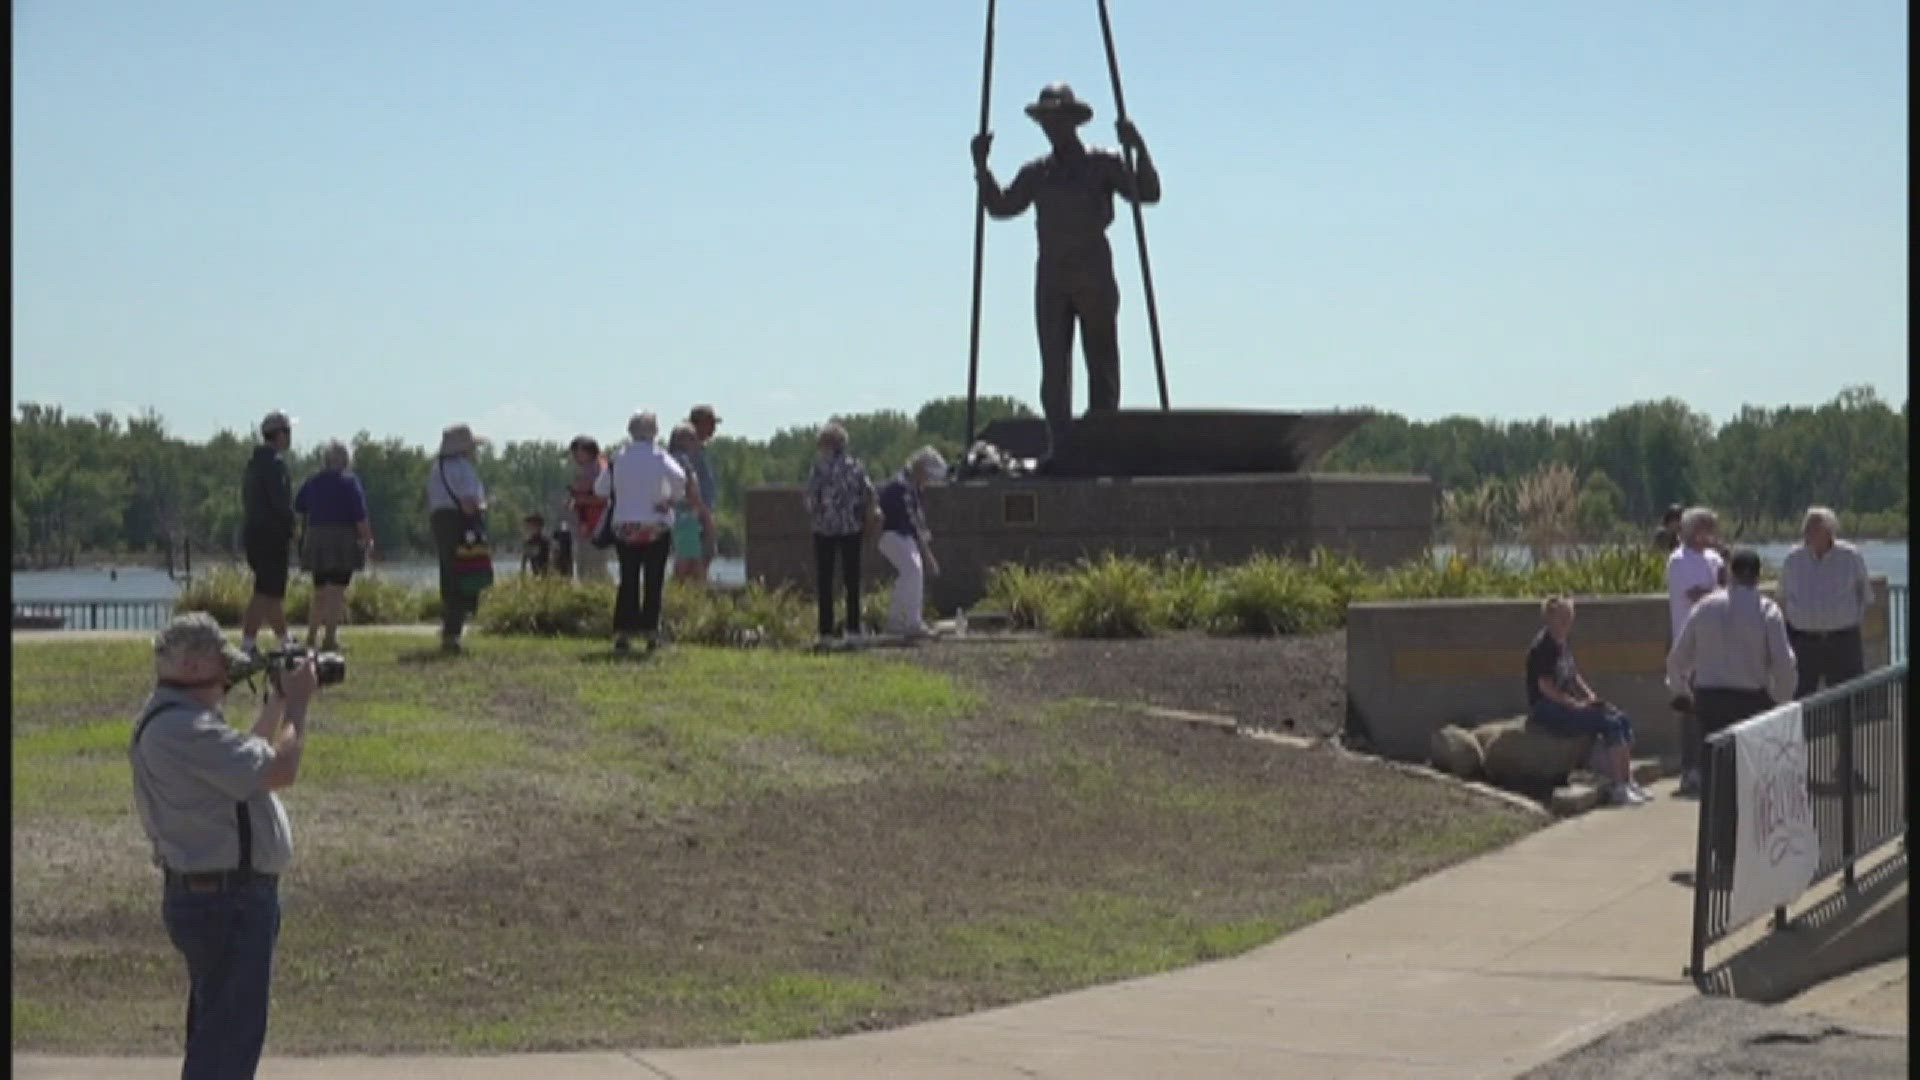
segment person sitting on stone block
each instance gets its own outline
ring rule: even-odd
[[[1568,640],[1574,620],[1574,605],[1568,597],[1552,596],[1542,604],[1543,626],[1526,657],[1526,686],[1529,702],[1528,722],[1553,733],[1570,736],[1593,735],[1600,743],[1595,755],[1607,779],[1606,799],[1613,805],[1638,806],[1652,798],[1633,779],[1631,773],[1632,724],[1622,711],[1598,698],[1577,669]]]

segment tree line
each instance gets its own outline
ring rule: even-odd
[[[240,551],[241,475],[257,438],[224,430],[202,443],[170,435],[162,418],[152,412],[123,420],[107,412],[71,416],[57,406],[28,403],[18,406],[12,430],[12,547],[15,568],[70,566],[82,555],[130,555],[168,566],[184,563],[189,544],[195,557],[232,555]],[[424,493],[433,450],[361,431],[350,440],[353,470],[365,489],[378,554],[409,557],[433,551]],[[515,546],[525,514],[542,513],[550,531],[558,525],[573,467],[566,451],[566,438],[509,442],[482,447],[475,461],[488,494],[490,528],[498,543]],[[753,485],[804,480],[816,452],[819,424],[783,428],[766,441],[718,436],[707,447],[717,486],[716,525],[723,554],[741,551],[744,492]],[[913,451],[930,444],[954,461],[966,440],[964,397],[930,400],[912,415],[892,409],[840,417],[852,447],[878,481],[898,470]],[[324,437],[298,430],[287,461],[296,485],[321,470]],[[978,402],[979,423],[1033,413],[1010,397],[987,397]],[[624,434],[600,441],[609,448],[624,442]]]
[[[1553,488],[1568,475],[1573,479],[1580,530],[1594,540],[1623,528],[1647,532],[1669,504],[1706,504],[1718,510],[1728,533],[1754,539],[1794,535],[1809,504],[1834,507],[1849,535],[1905,536],[1908,511],[1908,403],[1894,410],[1869,387],[1849,387],[1821,406],[1744,407],[1730,421],[1716,426],[1709,417],[1672,398],[1622,406],[1597,419],[1563,424],[1545,420],[1502,422],[1456,417],[1421,423],[1390,414],[1376,416],[1341,443],[1317,466],[1322,471],[1403,472],[1430,475],[1454,501],[1524,501],[1524,487]]]
[[[1673,399],[1625,405],[1595,420],[1500,422],[1458,417],[1426,422],[1378,413],[1318,464],[1319,471],[1400,472],[1431,475],[1462,513],[1487,513],[1500,502],[1556,503],[1550,492],[1572,485],[1579,531],[1586,536],[1650,528],[1666,504],[1705,502],[1751,538],[1791,531],[1809,503],[1835,507],[1852,535],[1904,536],[1907,513],[1907,403],[1895,411],[1870,389],[1855,387],[1818,406],[1746,407],[1723,425]],[[190,542],[195,553],[231,554],[239,550],[241,473],[256,440],[227,430],[199,443],[169,434],[160,416],[69,415],[56,405],[19,404],[12,430],[12,545],[15,566],[70,566],[81,554],[133,555],[170,565]],[[392,556],[430,552],[424,488],[432,450],[361,432],[350,440],[379,549]],[[489,494],[492,531],[510,545],[524,514],[540,511],[554,527],[571,469],[563,439],[511,442],[483,448],[476,461]],[[723,553],[740,551],[744,491],[758,484],[801,481],[812,461],[819,425],[798,425],[761,440],[719,436],[707,448],[718,485],[716,515]],[[896,471],[914,449],[931,444],[953,461],[965,439],[965,398],[928,401],[913,414],[887,409],[839,418],[876,480]],[[288,458],[296,483],[320,470],[321,438],[307,438]],[[991,397],[979,402],[980,422],[1034,413],[1015,398]]]

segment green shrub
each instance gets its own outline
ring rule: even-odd
[[[1220,633],[1265,635],[1313,633],[1338,626],[1344,618],[1344,608],[1337,600],[1335,591],[1320,581],[1306,564],[1259,553],[1246,563],[1227,571],[1222,577],[1213,629]]]
[[[410,586],[374,571],[356,574],[347,590],[348,622],[354,625],[407,624],[438,619],[439,601],[435,588]],[[175,601],[176,612],[206,611],[224,626],[239,626],[252,593],[253,575],[242,564],[217,564],[195,575]],[[313,588],[310,576],[296,571],[291,577],[284,610],[290,623],[305,625],[310,614]]]
[[[1007,563],[991,568],[987,575],[987,599],[996,607],[1006,612],[1014,629],[1041,629],[1048,625],[1051,613],[1061,600],[1063,578],[1059,572],[1027,567],[1019,564]]]
[[[1376,596],[1387,599],[1442,599],[1476,597],[1507,597],[1527,594],[1531,583],[1525,575],[1507,566],[1454,554],[1441,565],[1424,556],[1382,574]]]
[[[202,611],[209,614],[224,626],[237,626],[241,621],[252,590],[252,576],[245,568],[229,564],[220,564],[194,575],[176,599],[175,612],[180,613]]]
[[[476,617],[478,624],[490,633],[574,637],[610,637],[615,587],[609,582],[580,583],[557,575],[505,575],[483,594]]]
[[[690,581],[670,581],[663,602],[663,628],[668,636],[682,643],[724,646],[793,646],[812,640],[815,629],[815,610],[810,597],[790,589],[769,589],[756,582],[736,590],[711,589]]]
[[[1379,592],[1379,574],[1369,570],[1355,557],[1350,554],[1332,552],[1317,546],[1310,554],[1307,565],[1314,579],[1331,591],[1340,614],[1340,621],[1344,626],[1346,606],[1353,601],[1370,599]]]
[[[1546,595],[1555,593],[1585,596],[1665,592],[1667,554],[1643,545],[1614,545],[1591,551],[1576,552],[1560,559],[1535,566],[1530,575],[1530,594]]]
[[[415,623],[428,620],[427,603],[431,595],[434,607],[433,618],[438,614],[437,588],[412,586],[375,572],[364,572],[355,575],[347,590],[348,622],[357,625],[386,625]]]
[[[1108,553],[1095,560],[1084,560],[1062,576],[1060,597],[1052,612],[1052,630],[1061,636],[1080,638],[1127,638],[1152,636],[1160,621],[1163,603],[1151,566],[1143,561]]]
[[[213,616],[222,626],[233,627],[241,624],[253,590],[253,574],[242,565],[226,563],[215,565],[195,575],[177,597],[174,608],[177,613],[203,611]],[[310,578],[296,573],[290,580],[283,607],[289,623],[304,624],[310,609],[312,590]]]
[[[1159,569],[1158,590],[1161,622],[1171,630],[1206,629],[1216,616],[1218,600],[1218,584],[1215,572],[1192,558],[1170,556],[1163,561]]]

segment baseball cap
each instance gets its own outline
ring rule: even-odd
[[[706,420],[716,424],[721,421],[710,404],[701,404],[693,407],[689,415],[690,421]]]
[[[155,636],[154,645],[156,656],[220,655],[229,668],[250,663],[247,655],[227,640],[218,624],[211,615],[204,612],[194,612],[177,616]]]
[[[260,425],[260,430],[263,437],[269,437],[275,432],[281,430],[290,430],[294,420],[281,410],[273,410],[266,414]]]

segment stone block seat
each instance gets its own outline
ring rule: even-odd
[[[1544,799],[1573,773],[1587,768],[1596,742],[1594,735],[1567,736],[1533,725],[1523,716],[1484,723],[1470,729],[1451,724],[1435,732],[1430,744],[1430,759],[1436,768],[1463,779],[1485,779],[1502,788]]]

